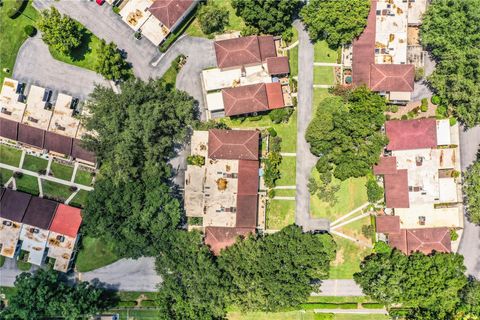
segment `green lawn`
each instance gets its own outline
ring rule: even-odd
[[[288,51],[289,63],[291,76],[298,76],[298,46],[296,46]]]
[[[1,144],[0,145],[0,162],[9,165],[17,167],[19,166],[22,152],[21,150]]]
[[[366,180],[365,176],[360,178],[351,178],[341,182],[334,178],[333,183],[340,185],[340,189],[336,194],[338,201],[333,207],[327,203],[322,201],[315,195],[311,196],[310,206],[311,204],[311,216],[319,218],[326,218],[333,221],[346,214],[356,208],[367,202],[367,197],[365,184]],[[315,167],[312,171],[312,175],[318,182],[319,175]]]
[[[336,63],[337,61],[337,57],[338,55],[336,50],[333,50],[329,48],[327,43],[325,42],[327,41],[319,41],[314,44],[314,61],[317,62],[332,63]]]
[[[9,299],[12,295],[16,293],[16,288],[14,287],[8,287],[0,286],[0,294],[4,294],[7,299]]]
[[[50,171],[53,175],[55,177],[63,180],[70,181],[73,173],[74,168],[71,166],[64,165],[54,162],[52,162],[50,169]]]
[[[33,195],[38,196],[39,192],[38,184],[38,180],[36,177],[27,175],[24,174],[21,178],[15,178],[16,182],[17,190],[32,194]]]
[[[3,5],[0,8],[0,56],[0,83],[3,83],[4,77],[11,77],[18,50],[23,43],[28,37],[24,31],[24,27],[29,24],[33,25],[37,24],[35,22],[39,15],[37,11],[33,7],[30,0],[27,6],[21,15],[15,19],[9,19],[7,13],[11,7],[12,8],[15,3],[14,1],[2,1]],[[5,68],[9,69],[9,72],[4,72]]]
[[[48,164],[48,161],[39,157],[34,156],[30,155],[25,155],[25,157],[22,168],[28,170],[35,172],[46,169]]]
[[[333,67],[323,66],[314,66],[314,84],[323,85],[333,85],[334,83],[334,69]]]
[[[74,182],[80,184],[88,186],[90,186],[93,178],[91,172],[85,170],[77,169],[75,178]]]
[[[296,157],[291,157],[283,156],[282,161],[279,168],[281,174],[281,178],[276,181],[276,185],[279,186],[292,186],[296,185]]]
[[[372,242],[371,238],[366,238],[362,233],[362,228],[364,225],[367,226],[371,224],[371,220],[370,216],[367,216],[363,218],[352,222],[339,228],[338,231],[345,234],[369,244]],[[352,216],[347,219],[349,219],[359,215],[363,213],[361,211],[357,213],[356,213]]]
[[[371,253],[371,249],[362,247],[351,241],[334,235],[335,242],[337,243],[337,254],[336,258],[333,262],[332,260],[329,277],[331,279],[351,279],[354,273],[360,271],[359,266],[364,257]]]
[[[275,196],[279,196],[294,197],[296,196],[296,190],[292,189],[275,189]]]
[[[59,202],[65,202],[72,193],[69,186],[49,181],[45,180],[42,180],[42,183],[43,195],[48,198],[53,199]]]
[[[1,255],[0,256],[0,268],[3,267],[3,266],[5,262],[6,257]]]
[[[175,88],[176,83],[176,79],[178,74],[177,68],[176,70],[177,65],[174,61],[170,67],[167,70],[162,77],[163,80],[168,84]]]
[[[73,65],[94,71],[96,62],[99,56],[99,51],[101,40],[97,37],[90,31],[86,30],[83,35],[82,41],[81,45],[70,53],[66,54],[60,52],[49,46],[49,51],[54,58],[60,61]]]
[[[332,96],[328,91],[328,89],[324,88],[314,88],[313,95],[313,110],[315,111],[318,105],[321,101],[327,97]]]
[[[20,269],[22,271],[29,271],[31,269],[31,265],[30,263],[18,260],[16,262],[18,269]]]
[[[2,186],[12,177],[13,173],[11,170],[0,168],[0,185]]]
[[[85,206],[86,202],[89,192],[84,190],[79,190],[76,196],[71,200],[69,204],[73,206],[79,207],[83,208]]]
[[[225,32],[232,31],[240,31],[246,26],[242,18],[236,15],[234,10],[231,4],[231,0],[225,0],[223,1],[218,1],[214,2],[221,8],[226,8],[229,12],[229,24],[225,27]],[[188,34],[188,35],[196,37],[213,38],[213,35],[207,36],[209,35],[204,34],[200,27],[199,21],[196,17],[184,33]]]
[[[85,236],[81,241],[81,248],[78,254],[76,261],[76,270],[79,272],[85,272],[89,271],[105,266],[114,262],[120,259],[112,251],[114,246],[110,243],[106,243],[102,240]]]
[[[266,228],[271,229],[278,230],[284,227],[294,223],[295,219],[295,210],[296,202],[288,200],[270,200],[267,205],[266,220]]]
[[[265,128],[272,127],[277,131],[278,136],[282,138],[281,148],[281,152],[293,153],[296,152],[297,126],[297,111],[295,110],[290,117],[288,123],[273,124],[268,115],[264,115],[259,118],[261,119],[251,120],[253,118],[247,118],[242,122],[236,119],[224,118],[220,120],[225,123],[232,128],[252,129],[252,130]]]

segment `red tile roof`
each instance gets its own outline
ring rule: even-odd
[[[379,160],[378,164],[373,167],[374,174],[379,175],[392,174],[396,174],[397,172],[397,168],[396,157],[381,157]]]
[[[16,141],[18,137],[18,122],[2,118],[0,118],[0,136],[11,140],[15,140]]]
[[[44,137],[45,131],[37,128],[33,127],[20,123],[19,122],[18,141],[35,147],[42,148],[44,147]]]
[[[376,231],[379,233],[399,233],[400,231],[400,218],[397,216],[384,215],[382,216],[376,216]]]
[[[160,22],[168,28],[171,29],[190,7],[195,1],[191,0],[157,0],[150,6],[149,10]]]
[[[265,84],[261,83],[259,84],[255,84],[222,89],[222,95],[224,104],[225,114],[228,116],[232,116],[256,112],[269,111],[269,106]]]
[[[387,121],[385,125],[386,133],[389,140],[389,143],[387,147],[388,150],[405,150],[427,148],[432,148],[437,146],[437,142],[436,119],[427,118],[426,119],[410,120],[397,120]]]
[[[284,56],[281,56],[277,57],[266,58],[267,68],[270,75],[275,75],[288,74],[290,73],[288,57]]]
[[[276,56],[276,51],[274,41],[272,36],[250,36],[246,37],[242,37],[218,41],[214,41],[214,46],[218,67],[223,68],[236,67],[244,65],[258,64],[264,61],[268,58]]]
[[[274,82],[272,83],[268,83],[265,85],[266,89],[266,93],[268,102],[268,108],[271,109],[283,108],[285,106],[283,98],[282,85],[278,82]]]
[[[415,75],[414,65],[410,64],[372,64],[370,67],[370,82],[369,86],[372,91],[383,91],[390,92],[394,91],[399,92],[412,92],[414,89],[414,73]]]
[[[46,131],[45,134],[45,139],[44,148],[48,150],[52,151],[66,155],[71,155],[72,149],[73,139],[69,137],[62,135],[57,134],[52,132]]]
[[[259,134],[257,131],[247,130],[227,130],[214,129],[209,130],[208,147],[208,157],[214,159],[248,160],[258,160],[259,156]]]
[[[51,231],[74,238],[76,238],[82,221],[81,210],[64,204],[59,204],[55,213],[50,229]]]
[[[254,234],[256,229],[252,228],[240,228],[218,227],[205,227],[205,244],[209,246],[211,250],[215,255],[219,255],[221,250],[225,248],[234,244],[238,236],[246,236],[251,233]]]
[[[236,221],[236,227],[256,228],[257,224],[258,200],[258,195],[237,195]]]
[[[429,254],[433,251],[440,252],[451,252],[451,242],[450,233],[448,228],[425,228],[421,229],[401,229],[400,233],[396,234],[390,234],[388,237],[390,246],[399,250],[400,250],[406,254],[410,254],[417,251],[425,254]]]
[[[363,85],[369,86],[370,82],[370,65],[375,63],[374,59],[375,51],[376,16],[376,8],[377,0],[371,0],[371,6],[366,26],[363,32],[359,37],[359,38],[353,41],[352,71],[353,71],[352,75],[353,83],[358,86]]]
[[[237,195],[257,195],[259,186],[259,161],[241,160],[239,161],[238,178],[238,186]]]
[[[389,174],[384,176],[385,193],[386,205],[389,208],[409,208],[409,200],[408,177],[408,170],[404,169],[405,170],[398,170],[396,174]]]

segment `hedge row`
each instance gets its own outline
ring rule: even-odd
[[[137,302],[135,301],[119,301],[117,305],[117,307],[135,307],[137,304]]]
[[[373,302],[371,303],[362,303],[362,307],[366,309],[383,309],[385,307],[384,305],[380,303]]]
[[[156,301],[152,300],[144,300],[141,302],[141,306],[144,307],[155,307],[157,306]]]
[[[301,305],[301,309],[305,310],[322,309],[355,309],[359,308],[357,303],[306,303],[308,304],[303,304]]]

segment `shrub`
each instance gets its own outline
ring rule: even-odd
[[[269,188],[274,188],[276,180],[280,178],[281,176],[279,168],[279,166],[282,160],[282,156],[279,153],[275,152],[270,152],[267,157],[265,161],[264,176],[265,185]]]
[[[388,111],[394,113],[398,112],[398,105],[395,105],[393,104],[388,106]]]
[[[69,187],[69,190],[72,192],[74,192],[78,190],[79,189],[75,186],[73,185]]]
[[[15,0],[15,2],[13,6],[8,10],[7,14],[9,18],[14,19],[21,15],[24,9],[25,9],[28,2],[27,0]]]
[[[428,100],[427,98],[423,98],[421,101],[421,107],[420,107],[422,112],[424,112],[428,111]]]
[[[451,229],[450,231],[450,235],[451,241],[456,241],[458,238],[459,237],[458,234],[455,229]]]
[[[277,136],[272,138],[270,138],[270,142],[269,151],[273,152],[277,152],[277,153],[281,152],[281,144],[282,140],[281,137]]]
[[[414,80],[417,81],[421,80],[424,76],[424,69],[422,68],[417,68],[416,67],[415,72]]]
[[[282,39],[288,44],[292,41],[293,37],[293,32],[292,28],[287,28],[282,34]]]
[[[268,192],[268,198],[273,199],[275,196],[275,189],[270,189]]]
[[[384,190],[374,179],[370,179],[366,182],[367,194],[369,202],[374,203],[384,198]]]
[[[387,114],[385,117],[387,121],[391,119],[391,116]]]
[[[277,132],[276,131],[273,127],[270,127],[267,129],[269,134],[270,134],[270,137],[275,137],[277,136]]]
[[[256,115],[258,116],[254,116],[247,118],[251,121],[260,121],[263,117],[260,115]]]
[[[375,242],[373,251],[378,254],[389,254],[392,250],[392,249],[386,242],[382,241],[378,241],[376,242]]]
[[[21,178],[23,177],[23,173],[18,171],[14,172],[14,176],[13,174],[14,178],[22,179]]]
[[[240,34],[241,34],[242,37],[253,35],[256,35],[260,33],[259,29],[255,28],[257,27],[249,26],[247,26],[242,29]]]
[[[363,308],[368,309],[381,309],[385,307],[385,305],[380,303],[372,302],[366,302],[368,303],[363,303],[361,304]]]
[[[457,122],[456,118],[454,117],[450,117],[449,120],[450,126],[452,126],[456,124]]]
[[[408,118],[409,117],[405,114],[401,116],[401,120],[407,120]]]
[[[156,307],[157,305],[156,301],[152,300],[144,300],[141,302],[141,306],[144,307]]]
[[[30,25],[26,25],[24,28],[24,32],[25,32],[27,36],[32,37],[36,36],[37,30],[34,26]]]
[[[204,165],[205,163],[205,157],[204,157],[200,155],[191,155],[187,157],[187,163],[190,165],[195,165],[200,167]]]
[[[188,224],[192,225],[199,226],[203,225],[203,218],[201,217],[188,217]]]
[[[40,175],[45,175],[46,173],[46,169],[40,169],[40,171],[39,169],[37,173]]]
[[[119,15],[120,13],[120,8],[116,6],[112,6],[112,11],[117,14]]]
[[[310,177],[308,181],[307,187],[309,191],[310,194],[312,195],[316,194],[319,188],[319,187],[316,181],[313,177]]]
[[[271,111],[270,110],[269,116],[272,122],[276,124],[281,123],[287,123],[290,117],[293,112],[293,108],[289,107],[285,107],[287,108],[275,109]]]
[[[460,172],[456,170],[453,170],[451,174],[451,177],[456,178],[458,178],[460,176]]]
[[[446,106],[442,105],[438,105],[436,111],[436,115],[437,119],[443,119],[447,117],[448,115],[448,108]]]
[[[373,238],[374,232],[374,227],[370,224],[368,225],[362,225],[361,231],[364,236],[369,239]]]
[[[432,104],[439,105],[441,101],[440,97],[436,95],[435,95],[431,97],[431,100]]]

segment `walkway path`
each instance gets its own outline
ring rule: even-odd
[[[80,184],[74,183],[46,175],[41,175],[36,172],[31,171],[13,166],[1,163],[0,164],[0,168],[7,169],[16,172],[20,172],[27,175],[33,176],[40,179],[50,181],[61,184],[69,186],[74,186],[78,188],[76,189],[81,189],[87,191],[92,191],[93,189],[92,187],[86,186]]]
[[[354,214],[360,210],[364,209],[365,208],[370,204],[368,202],[361,205],[361,206],[354,209],[348,213],[339,218],[331,223],[331,227],[332,226],[344,220]]]
[[[349,224],[353,222],[364,218],[370,215],[372,213],[368,212],[367,212],[360,215],[356,216],[353,218],[342,222],[333,226],[331,226],[331,230],[336,229],[345,225]]]
[[[272,199],[275,200],[282,200],[291,201],[295,201],[296,199],[295,197],[281,196],[276,196]]]
[[[312,219],[310,215],[310,194],[307,187],[308,182],[312,169],[315,165],[317,158],[310,153],[309,145],[305,139],[305,133],[312,116],[313,86],[313,73],[314,49],[308,35],[300,21],[294,21],[294,27],[298,30],[299,36],[299,57],[298,66],[299,70],[298,81],[298,101],[297,132],[297,154],[299,155],[296,160],[296,181],[297,187],[295,223],[307,230],[318,229],[329,230],[329,221],[325,219]]]
[[[275,186],[274,189],[279,190],[295,190],[296,188],[296,186]]]
[[[297,154],[295,153],[291,153],[281,152],[280,155],[284,157],[296,157]]]
[[[327,89],[333,87],[334,85],[317,84],[314,84],[313,87],[316,88],[322,88]]]
[[[314,66],[327,66],[336,67],[340,67],[343,65],[341,64],[335,63],[319,62],[314,62]]]

